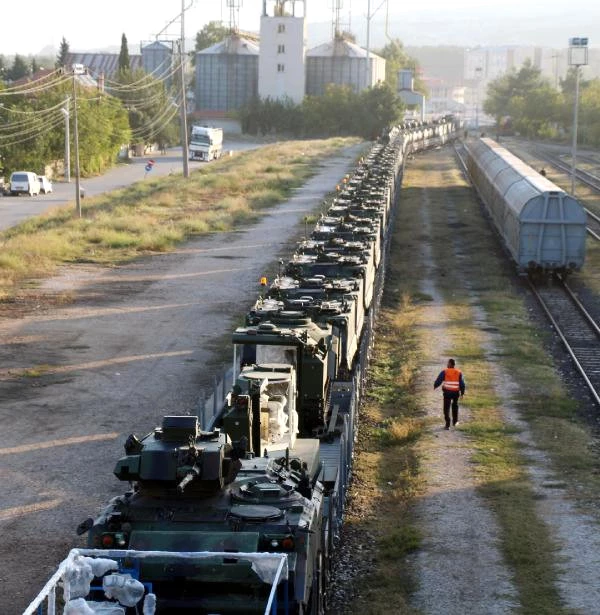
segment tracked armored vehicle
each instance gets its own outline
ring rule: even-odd
[[[290,428],[275,423],[284,416],[271,417],[272,429],[283,449],[269,441],[270,454],[254,457],[247,448],[252,437],[251,415],[253,403],[264,401],[268,416],[281,411],[286,399],[283,393],[291,381],[290,371],[262,373],[258,368],[239,377],[248,386],[232,398],[224,423],[231,428],[234,439],[219,431],[205,432],[199,429],[196,416],[166,416],[160,426],[142,439],[130,435],[125,446],[126,456],[119,460],[114,471],[118,479],[132,483],[133,489],[112,500],[96,519],[88,519],[78,527],[80,533],[88,532],[88,547],[105,550],[105,557],[114,558],[121,571],[135,569],[135,577],[156,599],[156,613],[264,613],[280,561],[275,555],[286,555],[286,575],[275,591],[276,604],[288,606],[292,612],[320,612],[318,605],[322,585],[314,554],[320,551],[324,500],[323,487],[318,479],[321,468],[318,457],[318,443],[306,440],[301,457],[290,453]],[[92,580],[89,601],[102,599]],[[190,557],[173,559],[173,552],[196,554]],[[268,554],[272,556],[257,559],[243,554]]]

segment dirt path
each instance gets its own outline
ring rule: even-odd
[[[193,241],[172,253],[153,257],[107,271],[87,266],[72,268],[44,285],[37,304],[25,315],[5,314],[0,321],[0,415],[3,427],[0,446],[0,477],[3,495],[0,510],[1,547],[0,614],[20,614],[71,547],[81,544],[74,531],[78,523],[97,512],[103,503],[126,488],[111,473],[127,435],[133,431],[142,436],[156,426],[164,414],[186,413],[195,407],[201,387],[211,382],[217,365],[229,359],[229,335],[257,294],[260,275],[274,271],[278,255],[299,230],[303,217],[314,210],[353,164],[359,151],[357,146],[324,163],[315,176],[287,202],[272,210],[261,222],[243,231],[215,235]],[[56,305],[56,294],[69,296],[67,303]]]
[[[433,382],[444,365],[444,359],[455,354],[443,334],[449,308],[435,285],[436,269],[430,245],[424,244],[421,252],[427,273],[421,284],[421,291],[431,297],[432,301],[424,311],[423,321],[428,333],[423,337],[430,340],[421,376],[422,388],[420,392],[426,411],[426,416],[432,418],[432,427],[420,448],[421,470],[425,478],[425,493],[417,501],[416,513],[421,534],[424,538],[414,563],[420,585],[414,596],[414,605],[425,613],[455,615],[462,615],[469,612],[494,615],[513,612],[516,606],[516,591],[512,583],[510,571],[504,562],[498,547],[498,527],[495,519],[476,490],[477,485],[470,460],[472,452],[463,434],[453,426],[449,432],[444,429],[440,390],[434,391],[428,384]],[[427,187],[423,191],[423,207],[421,211],[424,235],[431,236],[430,203]],[[459,422],[469,421],[468,395],[460,403]],[[440,334],[434,335],[428,332],[436,328]]]
[[[440,394],[432,391],[429,385],[443,366],[443,360],[454,353],[444,338],[445,323],[452,308],[436,289],[436,280],[444,268],[432,258],[432,246],[424,244],[420,252],[428,273],[421,283],[421,290],[433,299],[425,311],[422,326],[428,331],[423,337],[429,341],[422,373],[423,388],[421,392],[428,415],[436,418],[421,448],[422,468],[426,484],[425,493],[418,500],[416,513],[424,538],[422,547],[413,559],[419,587],[412,604],[423,614],[514,613],[519,609],[518,593],[498,545],[498,529],[494,514],[476,492],[477,482],[471,459],[474,452],[467,437],[459,429],[446,432],[442,425]],[[527,423],[521,419],[515,403],[522,394],[510,375],[497,360],[499,350],[497,336],[493,333],[467,272],[460,269],[465,258],[476,258],[462,242],[460,233],[454,233],[447,245],[447,258],[458,271],[457,278],[462,280],[462,290],[469,293],[473,321],[482,341],[488,364],[499,384],[496,392],[503,401],[503,420],[517,429],[517,437],[528,462],[527,471],[537,502],[537,514],[547,526],[556,544],[555,560],[558,576],[558,591],[564,607],[572,613],[591,615],[600,613],[600,543],[596,529],[598,520],[578,509],[568,491],[566,482],[552,472],[549,459],[537,446]],[[414,165],[415,171],[422,173],[427,168],[434,174],[436,167],[447,165],[449,152],[437,152],[429,159],[419,158]],[[422,211],[424,235],[428,235],[432,211],[427,187],[422,188]],[[443,202],[450,229],[456,224],[456,202],[449,195]],[[469,422],[468,388],[462,406],[460,422]]]

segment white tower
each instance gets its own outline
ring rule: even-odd
[[[306,0],[269,0],[270,14],[267,8],[267,0],[263,0],[263,9],[260,28],[260,49],[258,79],[258,93],[261,98],[283,99],[287,97],[297,104],[301,102],[305,94],[306,8]]]

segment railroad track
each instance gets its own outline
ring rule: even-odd
[[[535,155],[558,169],[568,174],[571,174],[571,167],[559,158],[539,149],[535,151]],[[589,209],[584,207],[584,209],[588,217],[587,227],[587,231],[595,240],[600,241],[600,217]],[[576,169],[576,176],[577,180],[583,183],[597,192],[600,192],[600,178],[591,173],[580,169]]]
[[[600,328],[575,295],[561,276],[556,276],[552,281],[544,284],[537,284],[529,279],[531,289],[551,322],[579,372],[583,378],[597,404],[600,405]]]
[[[556,168],[570,175],[572,171],[571,166],[559,158],[536,148],[535,153],[537,157],[547,162]],[[589,172],[579,168],[577,168],[575,172],[576,178],[579,181],[590,187],[594,190],[600,192],[600,178],[597,176]]]
[[[595,214],[586,208],[584,208],[588,217],[587,220],[587,227],[586,229],[589,234],[597,240],[600,241],[600,217]]]

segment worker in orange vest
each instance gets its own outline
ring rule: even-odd
[[[452,423],[454,426],[458,424],[458,399],[464,395],[465,389],[465,384],[461,370],[455,368],[455,359],[448,359],[447,368],[441,371],[434,384],[434,390],[441,385],[443,393],[443,410],[445,421],[445,428],[447,431],[450,427],[450,407],[452,407]]]

